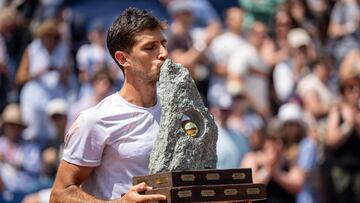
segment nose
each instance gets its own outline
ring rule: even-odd
[[[165,46],[161,45],[160,47],[159,56],[158,56],[160,60],[166,60],[168,57],[168,52]]]

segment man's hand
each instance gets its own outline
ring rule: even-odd
[[[139,184],[134,186],[122,197],[120,202],[123,203],[144,203],[158,201],[162,200],[166,200],[166,196],[158,194],[150,195],[144,195],[138,194],[144,191],[151,190],[152,188],[145,183],[141,183]]]

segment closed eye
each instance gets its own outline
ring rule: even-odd
[[[152,50],[156,47],[153,45],[148,45],[150,46],[145,46],[144,49],[147,50]]]

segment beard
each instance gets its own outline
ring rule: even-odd
[[[152,71],[145,71],[143,67],[144,66],[142,66],[138,64],[134,64],[133,69],[133,70],[136,75],[141,81],[145,83],[152,84],[158,82],[160,77],[160,69],[156,70],[156,71],[152,69],[150,70]]]

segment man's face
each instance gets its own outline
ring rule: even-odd
[[[160,67],[168,57],[168,53],[166,47],[166,39],[160,28],[153,30],[145,30],[135,35],[135,44],[129,54],[127,59],[131,66],[127,72],[125,77],[131,77],[133,76],[146,83],[153,83],[158,81],[160,72]]]

